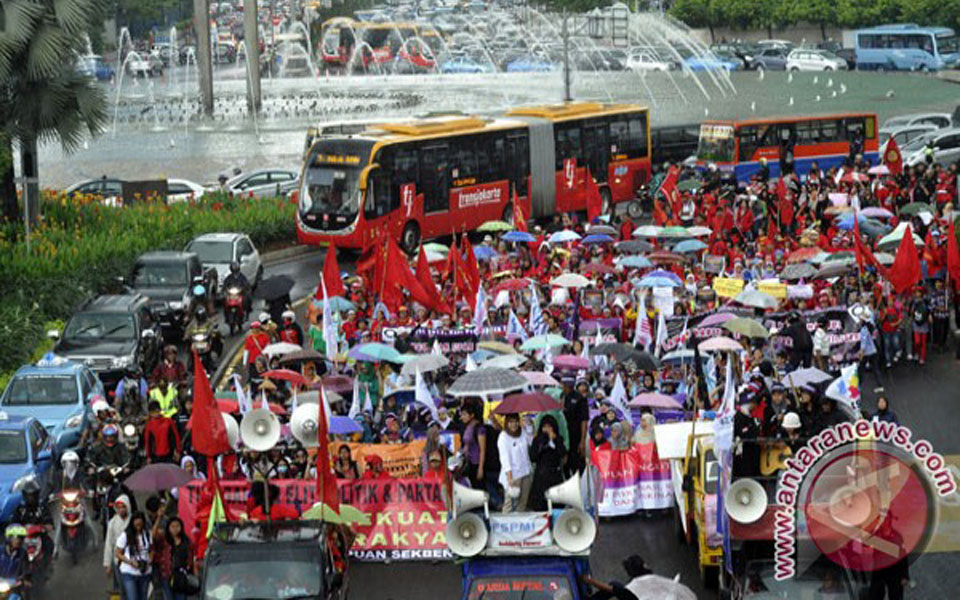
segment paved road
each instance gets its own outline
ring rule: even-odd
[[[952,353],[931,356],[925,368],[902,364],[882,379],[902,423],[914,428],[915,438],[925,438],[954,465],[955,473],[960,474],[960,419],[955,409],[960,371]],[[671,513],[666,512],[654,518],[633,517],[602,521],[597,541],[592,549],[591,566],[600,580],[624,579],[620,562],[632,553],[641,554],[656,573],[668,576],[680,575],[681,581],[693,588],[699,598],[714,598],[715,594],[706,591],[700,586],[694,550],[675,541]],[[354,564],[351,578],[351,597],[366,600],[413,600],[458,598],[460,593],[460,570],[455,564],[394,563],[390,564]],[[907,592],[907,598],[944,598],[960,587],[960,569],[955,568],[960,557],[960,497],[955,496],[942,504],[940,529],[930,546],[935,552],[921,557],[910,571],[917,587]],[[106,585],[97,550],[72,569],[61,560],[51,581],[51,598],[72,597],[101,598]],[[299,281],[293,292],[295,298],[311,293],[315,288],[323,260],[323,250],[306,256],[269,266],[266,274],[287,273]],[[875,407],[873,393],[867,391],[864,400],[865,408],[872,411]],[[875,379],[869,374],[862,385],[864,390],[873,390]]]

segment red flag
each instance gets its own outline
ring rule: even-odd
[[[472,291],[472,295],[475,295],[480,285],[480,276],[478,263],[474,253],[473,248],[466,233],[462,235],[463,257],[463,265],[466,277],[466,281],[468,282]]]
[[[949,236],[947,242],[947,255],[946,259],[947,265],[947,271],[955,286],[960,285],[960,251],[956,237],[954,221],[951,219],[949,226]]]
[[[673,198],[675,194],[679,176],[679,169],[675,164],[668,169],[667,174],[659,187],[658,191],[664,195],[668,202],[673,203]]]
[[[389,238],[385,275],[386,280],[384,285],[383,302],[394,312],[402,301],[404,292],[408,293],[411,299],[430,309],[443,311],[444,306],[436,304],[433,297],[426,291],[411,270],[407,262],[406,257],[394,240]]]
[[[421,246],[419,252],[418,261],[416,271],[416,278],[432,302],[432,306],[428,307],[445,313],[450,313],[451,309],[443,301],[430,273],[430,268],[426,258],[425,252]]]
[[[886,274],[886,278],[890,281],[895,291],[899,294],[903,293],[920,281],[921,277],[921,266],[911,227],[907,225],[893,264]]]
[[[894,138],[892,136],[887,143],[887,144],[882,161],[888,168],[890,175],[898,175],[902,173],[903,165],[902,155],[898,145]]]
[[[317,463],[316,467],[317,477],[316,497],[335,511],[339,511],[339,502],[337,481],[332,469],[329,448],[329,428],[325,411],[326,399],[324,392],[321,388],[321,397],[318,406],[317,437],[318,435]]]
[[[328,247],[323,268],[323,275],[327,290],[328,297],[337,296],[345,297],[345,290],[341,276],[337,258],[337,250],[336,245],[332,244]],[[319,299],[322,300],[322,293],[318,287]]]
[[[188,425],[192,432],[192,443],[195,450],[208,457],[214,457],[231,451],[225,423],[218,407],[210,384],[200,359],[194,349],[194,370],[193,409]]]
[[[513,198],[513,217],[515,230],[524,232],[528,232],[527,224],[524,216],[522,207],[520,205],[518,194],[516,189],[514,189]]]
[[[586,181],[585,192],[587,196],[586,200],[587,216],[587,222],[591,223],[602,214],[603,204],[599,189],[588,168],[587,172]]]
[[[881,276],[886,277],[886,271],[876,258],[868,246],[863,241],[860,232],[858,219],[858,215],[855,213],[854,224],[854,247],[858,266],[858,270],[862,273],[864,267],[864,263],[874,267]]]
[[[668,219],[667,215],[661,206],[660,201],[655,199],[654,202],[653,215],[654,223],[659,226],[665,225]]]

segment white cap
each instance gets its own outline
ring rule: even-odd
[[[782,426],[785,429],[791,430],[801,428],[801,423],[800,418],[797,413],[793,412],[789,412],[785,414],[783,419]]]

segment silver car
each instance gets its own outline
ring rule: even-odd
[[[285,169],[261,169],[246,173],[242,173],[227,181],[224,187],[229,193],[237,196],[260,197],[284,196],[298,187],[298,173],[294,171]]]
[[[212,267],[216,269],[218,282],[217,289],[222,291],[223,280],[229,273],[230,262],[235,261],[239,263],[241,272],[254,287],[262,277],[263,269],[261,258],[253,243],[246,234],[240,233],[225,232],[204,234],[195,238],[186,246],[185,251],[196,253],[204,268]]]

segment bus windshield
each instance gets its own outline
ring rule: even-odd
[[[705,124],[701,125],[697,156],[698,160],[703,161],[730,162],[734,161],[734,129],[731,125]]]
[[[936,37],[937,49],[940,54],[950,54],[960,52],[960,41],[955,34],[949,34]]]
[[[357,215],[360,204],[359,180],[362,170],[367,165],[373,143],[369,141],[359,140],[324,140],[315,144],[308,157],[304,178],[304,192],[302,206],[303,211],[345,218],[350,221]]]

